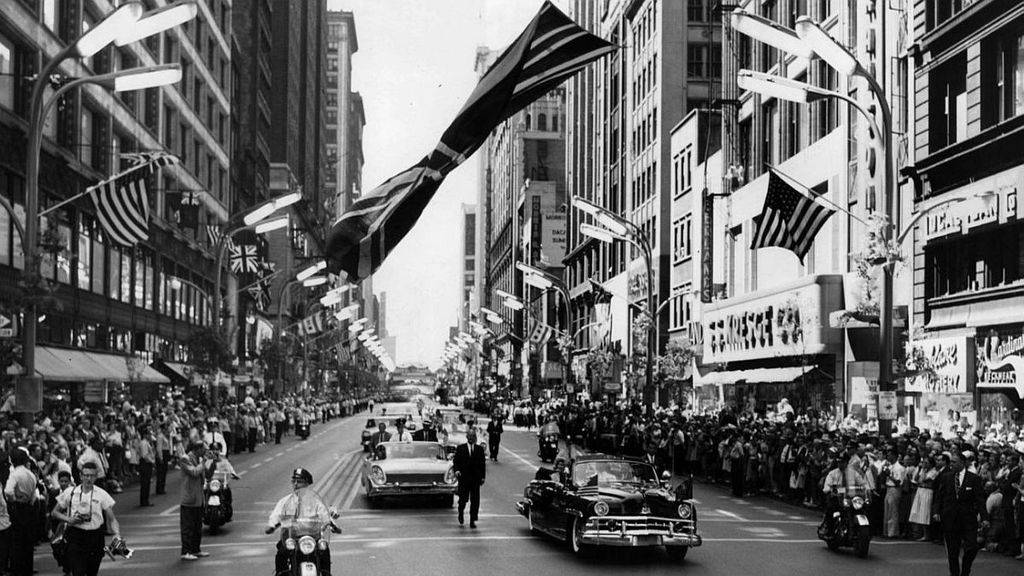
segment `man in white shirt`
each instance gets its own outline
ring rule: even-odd
[[[890,449],[887,453],[887,461],[883,463],[880,476],[883,477],[885,489],[884,494],[884,537],[892,539],[897,538],[899,534],[899,506],[902,493],[902,487],[907,471],[899,461],[895,450]]]
[[[283,528],[281,538],[278,542],[275,566],[277,574],[286,573],[289,568],[288,552],[284,546],[284,542],[294,521],[300,519],[315,519],[329,526],[333,532],[337,533],[341,530],[334,521],[341,515],[333,508],[328,508],[310,487],[313,482],[312,474],[306,469],[298,468],[293,471],[291,480],[293,491],[278,501],[269,517],[265,533],[270,534],[279,526]],[[329,551],[321,559],[323,563],[322,569],[324,573],[330,574],[331,563]]]
[[[17,448],[10,454],[11,472],[4,489],[12,532],[10,563],[11,572],[16,576],[30,576],[33,572],[33,554],[35,542],[36,510],[35,506],[38,498],[37,478],[28,468],[30,456],[23,448]]]
[[[391,439],[392,442],[412,442],[413,438],[410,430],[414,429],[415,425],[410,421],[407,429],[404,421],[399,420],[397,424],[397,432]]]

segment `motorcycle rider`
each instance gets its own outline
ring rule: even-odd
[[[548,419],[547,423],[543,425],[538,433],[538,445],[539,449],[543,446],[545,438],[550,435],[556,436],[556,442],[560,440],[561,435],[560,429],[555,416],[551,415]]]
[[[851,456],[849,452],[840,452],[835,448],[829,449],[830,470],[824,479],[823,490],[825,502],[823,523],[830,534],[834,529],[832,522],[834,513],[841,508],[842,500],[845,496],[855,494],[862,488],[866,494],[870,489],[869,483],[862,473],[854,466],[850,466]]]
[[[215,478],[217,474],[223,474],[225,479],[222,483],[221,496],[222,500],[228,511],[227,516],[229,520],[233,516],[232,493],[227,478],[229,476],[234,480],[241,479],[226,456],[221,455],[223,446],[215,442],[210,448],[209,455],[209,459],[206,464],[207,468],[206,478]]]
[[[334,522],[341,515],[334,507],[328,508],[317,493],[310,489],[313,479],[312,474],[304,468],[296,468],[293,472],[291,479],[293,489],[291,493],[281,498],[275,506],[269,517],[265,533],[270,535],[279,525],[283,528],[277,547],[275,559],[275,574],[281,574],[289,569],[289,551],[285,550],[284,541],[294,520],[301,518],[316,518],[321,522],[329,525],[333,533],[340,533],[342,529]],[[331,574],[331,561],[329,549],[321,557],[323,562],[322,571],[325,575]]]

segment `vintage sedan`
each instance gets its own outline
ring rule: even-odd
[[[379,444],[373,453],[365,459],[362,471],[362,481],[366,496],[372,506],[387,497],[415,498],[439,498],[448,506],[452,505],[457,488],[457,480],[451,463],[443,445],[437,442],[387,442]]]
[[[597,454],[580,455],[561,473],[543,468],[524,490],[524,499],[516,504],[517,511],[528,519],[531,533],[542,533],[566,542],[575,554],[584,555],[599,546],[644,547],[664,546],[669,556],[677,561],[684,559],[689,549],[703,544],[697,529],[696,507],[692,501],[692,483],[688,480],[673,489],[659,479],[654,468],[647,463]]]

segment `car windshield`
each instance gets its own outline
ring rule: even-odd
[[[380,423],[384,423],[387,427],[392,429],[397,427],[396,421],[401,420],[407,422],[411,420],[413,416],[406,414],[397,415],[384,417],[380,417],[368,419],[367,428],[376,428]]]
[[[401,444],[390,444],[386,445],[385,450],[386,459],[396,459],[419,458],[435,459],[442,457],[441,448],[440,444],[429,443],[425,444],[411,443],[405,443]]]
[[[657,482],[657,477],[654,469],[650,465],[641,463],[621,461],[590,461],[576,464],[573,469],[573,480],[576,485],[584,486],[589,485],[604,485],[620,483],[648,484]]]

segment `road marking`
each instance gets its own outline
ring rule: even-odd
[[[259,462],[258,462],[253,464],[250,467],[250,469],[254,469],[259,467],[263,464]]]
[[[250,471],[248,470],[244,470],[239,472],[238,473],[239,476],[243,476],[247,474]]]
[[[734,513],[719,509],[717,509],[713,512],[732,518],[737,521],[747,521],[738,515]]]
[[[177,512],[180,507],[180,505],[175,505],[171,507],[158,514],[158,516],[170,516]]]
[[[267,457],[261,462],[266,463],[267,463],[271,462],[274,458],[275,457]]]
[[[502,446],[501,449],[514,457],[523,463],[531,468],[537,468],[537,465],[530,462],[515,452],[504,446]]]

